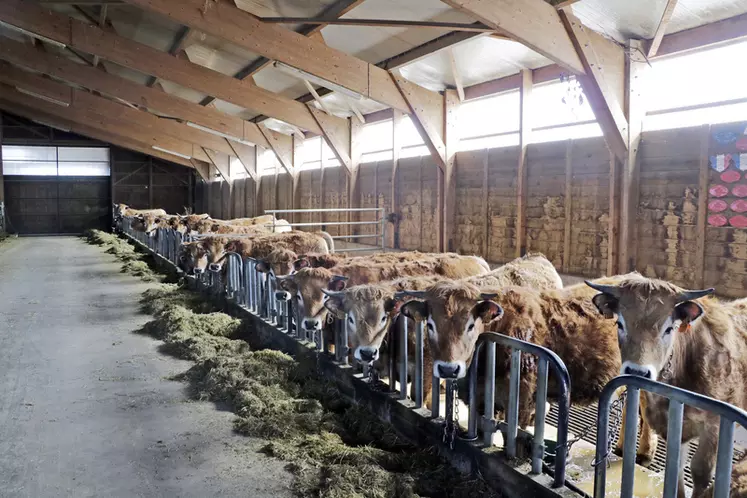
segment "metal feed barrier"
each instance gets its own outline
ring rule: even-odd
[[[386,234],[386,220],[384,208],[329,208],[327,209],[306,209],[284,210],[266,210],[265,214],[272,214],[277,220],[277,215],[303,215],[320,214],[320,218],[327,214],[334,214],[363,213],[368,212],[377,214],[376,219],[368,221],[329,221],[290,223],[291,228],[317,227],[322,231],[325,227],[336,226],[358,227],[369,226],[375,226],[377,229],[375,234],[354,234],[331,236],[333,240],[341,240],[349,242],[359,239],[377,239],[377,244],[362,247],[338,248],[335,252],[349,252],[379,250],[385,250]],[[275,222],[266,225],[275,228]]]
[[[609,452],[608,439],[610,408],[615,393],[620,387],[627,386],[625,430],[624,435],[621,498],[633,498],[637,434],[638,428],[639,396],[641,390],[669,399],[666,463],[663,494],[663,498],[675,498],[678,493],[678,482],[680,469],[681,443],[684,408],[685,404],[720,416],[719,434],[713,498],[728,498],[730,491],[735,422],[747,429],[747,412],[727,403],[663,383],[653,381],[637,376],[624,375],[611,380],[605,387],[599,401],[599,411],[597,425],[596,469],[594,479],[594,498],[601,498],[605,497],[607,467],[604,463]]]
[[[537,345],[494,333],[484,333],[479,337],[468,373],[469,389],[469,414],[468,425],[460,440],[475,441],[482,437],[482,447],[491,447],[494,433],[500,430],[504,434],[505,453],[510,459],[517,456],[518,441],[531,437],[531,469],[533,474],[541,474],[545,457],[553,456],[553,488],[565,485],[566,461],[568,449],[568,419],[571,385],[566,367],[555,353]],[[683,403],[721,416],[721,431],[719,439],[715,498],[726,498],[729,491],[734,422],[747,426],[747,413],[725,403],[664,384],[632,376],[614,378],[606,387],[599,402],[596,463],[609,454],[607,446],[609,430],[610,404],[613,395],[621,386],[628,386],[622,493],[621,498],[632,498],[633,489],[639,389],[670,398],[669,434],[681,432]],[[226,298],[243,307],[284,333],[300,341],[315,343],[317,351],[327,353],[324,331],[309,334],[301,325],[301,309],[289,293],[279,289],[274,274],[257,271],[257,260],[230,253],[226,257],[224,270],[217,272],[207,271],[197,277],[202,286],[214,293],[225,293]],[[422,409],[424,402],[424,322],[415,322],[414,375],[409,379],[408,326],[405,319],[402,332],[389,340],[388,389],[402,400],[411,399],[414,409]],[[520,432],[518,426],[520,371],[521,358],[524,353],[538,357],[537,369],[535,429],[533,436]],[[169,229],[161,229],[152,237],[130,229],[130,218],[119,222],[120,230],[178,266],[180,244],[194,239]],[[440,379],[431,374],[433,392],[430,418],[444,426],[444,442],[452,443],[460,422],[453,419],[457,404],[455,380],[446,381],[446,418],[440,417]],[[511,351],[507,421],[496,421],[494,408],[495,390],[496,348],[500,345]],[[558,409],[558,436],[554,455],[546,454],[544,441],[548,375],[551,370],[555,378]],[[664,498],[675,498],[677,491],[680,445],[678,438],[670,438],[667,444],[667,463],[665,477]],[[347,321],[335,319],[330,329],[334,332],[335,360],[344,366],[350,362]],[[594,498],[603,498],[605,493],[606,465],[595,465]],[[484,360],[484,412],[479,413],[478,384],[478,369]],[[381,385],[369,377],[371,389],[380,389]],[[412,386],[412,397],[407,394],[408,380]]]

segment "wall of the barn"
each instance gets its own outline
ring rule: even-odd
[[[194,187],[195,179],[194,170],[177,165],[139,153],[113,146],[110,149],[112,192],[113,203],[123,203],[138,208],[161,208],[170,213],[183,213],[187,209],[194,210]]]

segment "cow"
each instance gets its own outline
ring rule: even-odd
[[[434,375],[444,379],[464,379],[480,334],[487,331],[534,343],[554,351],[565,363],[571,379],[571,401],[585,406],[596,401],[605,385],[620,372],[620,364],[616,328],[600,315],[590,300],[593,294],[586,285],[580,284],[562,289],[551,288],[543,290],[518,286],[478,287],[466,282],[439,282],[428,289],[420,296],[423,300],[412,300],[402,305],[401,313],[410,318],[425,321],[428,336],[434,356]],[[522,428],[531,425],[534,414],[534,398],[537,375],[537,363],[531,355],[523,354],[521,366],[521,387],[519,395],[519,423]],[[498,346],[496,360],[496,392],[495,401],[499,412],[508,406],[510,349]],[[645,418],[637,460],[645,464],[652,459],[655,445]],[[611,277],[597,282],[612,283],[621,281],[623,277]],[[548,397],[557,396],[557,387],[550,383]],[[478,391],[484,384],[478,383]]]
[[[177,215],[166,215],[151,213],[145,213],[143,214],[139,214],[133,217],[131,223],[131,228],[136,231],[145,233],[147,236],[152,237],[156,235],[158,228],[171,228],[174,222],[181,218]]]
[[[114,222],[118,222],[122,220],[126,217],[131,217],[136,216],[142,214],[146,214],[167,215],[166,211],[162,209],[150,209],[140,210],[131,208],[125,204],[115,204],[113,207],[113,216]]]
[[[273,233],[259,232],[253,237],[238,238],[220,237],[208,237],[197,242],[183,244],[184,249],[180,256],[180,264],[186,272],[197,270],[198,274],[207,269],[211,271],[222,271],[227,253],[232,252],[238,253],[242,258],[250,257],[256,259],[261,259],[266,257],[274,250],[281,248],[302,252],[308,251],[319,252],[334,250],[334,244],[328,233],[324,232],[313,233],[296,231],[288,233]]]
[[[323,291],[328,296],[324,305],[336,318],[347,321],[348,344],[356,359],[361,362],[370,364],[381,376],[385,376],[391,355],[399,357],[401,344],[398,333],[402,330],[404,318],[398,314],[400,300],[395,299],[395,294],[402,291],[424,289],[445,278],[441,276],[426,276],[401,277],[392,281],[348,287],[342,291]],[[408,332],[408,378],[414,379],[415,329],[411,323]],[[426,373],[432,370],[432,357],[429,344],[424,343],[423,368]],[[423,394],[425,406],[430,409],[432,385],[429,381],[423,383]],[[385,347],[385,343],[392,348]]]
[[[586,282],[596,294],[591,301],[616,329],[620,343],[621,373],[640,376],[696,392],[747,409],[747,298],[729,302],[722,302],[710,296],[715,289],[687,290],[666,281],[634,275],[617,282]],[[693,481],[693,498],[704,496],[713,474],[719,430],[719,417],[687,406],[684,412],[682,432],[683,443],[698,437],[698,445],[690,464]],[[666,437],[668,420],[667,399],[644,392],[642,398],[646,400],[646,417],[657,434]],[[679,496],[684,496],[684,485],[680,474]]]
[[[369,260],[361,261],[346,261],[330,269],[324,268],[304,268],[293,274],[278,278],[281,288],[291,294],[303,309],[303,318],[302,325],[308,330],[321,330],[327,316],[327,309],[324,305],[325,297],[323,290],[332,285],[331,290],[341,291],[346,285],[356,285],[381,282],[395,279],[402,276],[431,275],[439,275],[449,278],[459,278],[486,273],[488,266],[483,259],[475,256],[462,256],[451,254],[424,254],[416,261],[374,263]],[[398,255],[405,253],[385,253]]]
[[[378,369],[385,368],[388,363],[387,352],[381,347],[385,339],[394,340],[395,351],[398,351],[399,341],[390,337],[400,332],[405,318],[398,315],[401,299],[397,296],[403,292],[422,291],[445,279],[441,276],[429,276],[425,277],[406,277],[383,283],[351,287],[341,292],[327,292],[328,298],[324,305],[338,316],[347,316],[349,339],[357,360],[367,362],[375,362]],[[481,287],[486,286],[500,287],[511,285],[522,285],[537,288],[562,288],[562,281],[552,264],[542,254],[529,254],[523,257],[518,258],[488,273],[465,278],[460,281]],[[433,369],[430,352],[430,344],[427,340],[424,345],[427,372]],[[412,343],[408,350],[414,352],[414,335],[410,334],[408,339]],[[426,399],[429,399],[431,385],[424,386]],[[407,331],[415,331],[415,324],[410,320]]]

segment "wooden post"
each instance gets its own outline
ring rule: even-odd
[[[320,144],[320,172],[319,195],[319,222],[320,224],[324,222],[326,217],[324,212],[322,210],[325,206],[324,195],[325,191],[324,186],[326,161],[327,162],[325,151],[325,141],[324,137],[321,137]],[[322,224],[319,229],[326,231],[326,227]]]
[[[3,206],[3,210],[0,214],[3,217],[0,217],[0,233],[6,231],[5,216],[4,218],[5,210],[7,208],[4,204],[5,200],[4,189],[3,166],[2,146],[3,142],[3,114],[0,110],[0,202]],[[112,200],[113,203],[113,197]]]
[[[304,138],[294,133],[292,140],[292,159],[293,165],[291,195],[291,205],[290,209],[300,209],[300,199],[298,199],[299,191],[300,171],[303,161],[302,149],[303,149]],[[299,223],[301,220],[301,216],[294,213],[291,219],[291,223]]]
[[[490,236],[490,223],[489,200],[489,190],[488,186],[489,182],[489,149],[484,149],[483,166],[483,179],[482,202],[482,210],[484,222],[483,253],[482,255],[484,259],[489,260]]]
[[[262,176],[261,173],[263,169],[262,160],[262,156],[264,151],[265,150],[258,146],[255,149],[255,161],[257,174],[256,175],[254,198],[254,210],[255,216],[259,216],[262,204],[260,198],[259,199],[262,180]]]
[[[648,73],[648,63],[642,55],[643,46],[640,41],[630,40],[627,47],[628,55],[625,59],[625,103],[624,110],[629,124],[628,129],[628,150],[626,159],[622,166],[622,173],[620,179],[621,194],[620,201],[620,212],[618,264],[618,272],[625,273],[635,268],[636,252],[636,239],[635,226],[638,198],[638,153],[640,146],[643,119],[645,115],[642,92],[645,78]]]
[[[619,212],[619,207],[618,200],[619,196],[617,159],[614,153],[610,151],[609,191],[609,210],[608,233],[608,254],[607,275],[613,275],[617,274],[618,258]]]
[[[695,288],[703,288],[705,284],[705,257],[707,206],[709,177],[710,172],[709,161],[709,154],[710,138],[711,134],[710,125],[703,125],[701,133],[698,200],[697,223],[697,244],[695,276]]]
[[[568,140],[566,148],[565,177],[565,197],[564,201],[565,215],[564,240],[562,270],[565,274],[569,271],[570,263],[571,239],[572,194],[573,170],[572,162],[573,150],[573,140]]]
[[[526,226],[527,164],[527,155],[528,147],[531,141],[531,131],[530,114],[532,84],[532,70],[522,70],[521,75],[520,100],[520,131],[519,129],[520,142],[519,157],[517,175],[517,210],[516,233],[516,257],[526,254],[526,237],[527,233]]]
[[[455,246],[454,241],[456,210],[456,187],[457,151],[459,143],[458,128],[458,111],[461,102],[457,90],[445,90],[444,95],[444,140],[446,148],[445,167],[443,174],[443,206],[442,210],[443,220],[441,227],[440,250],[445,251],[453,251]]]
[[[396,213],[400,204],[400,193],[398,172],[402,145],[402,132],[404,121],[406,115],[399,110],[393,109],[393,124],[392,128],[393,136],[393,140],[391,186],[391,212]],[[399,223],[395,222],[391,228],[391,243],[393,248],[400,248],[399,231]]]
[[[351,171],[348,181],[348,204],[349,208],[356,208],[360,207],[359,174],[361,159],[362,158],[361,137],[363,126],[358,120],[350,120],[350,124],[351,130],[350,134],[351,148]],[[347,221],[357,221],[361,218],[355,213],[348,213]],[[347,235],[353,235],[357,233],[353,225],[349,225]]]
[[[149,208],[155,208],[154,204],[153,187],[153,170],[152,157],[148,155],[148,172],[149,178],[148,182],[149,202]]]

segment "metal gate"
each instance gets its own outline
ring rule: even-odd
[[[32,235],[41,234],[76,234],[90,228],[106,229],[110,224],[110,177],[44,176],[9,176],[4,176],[5,190],[7,230],[20,234]]]

